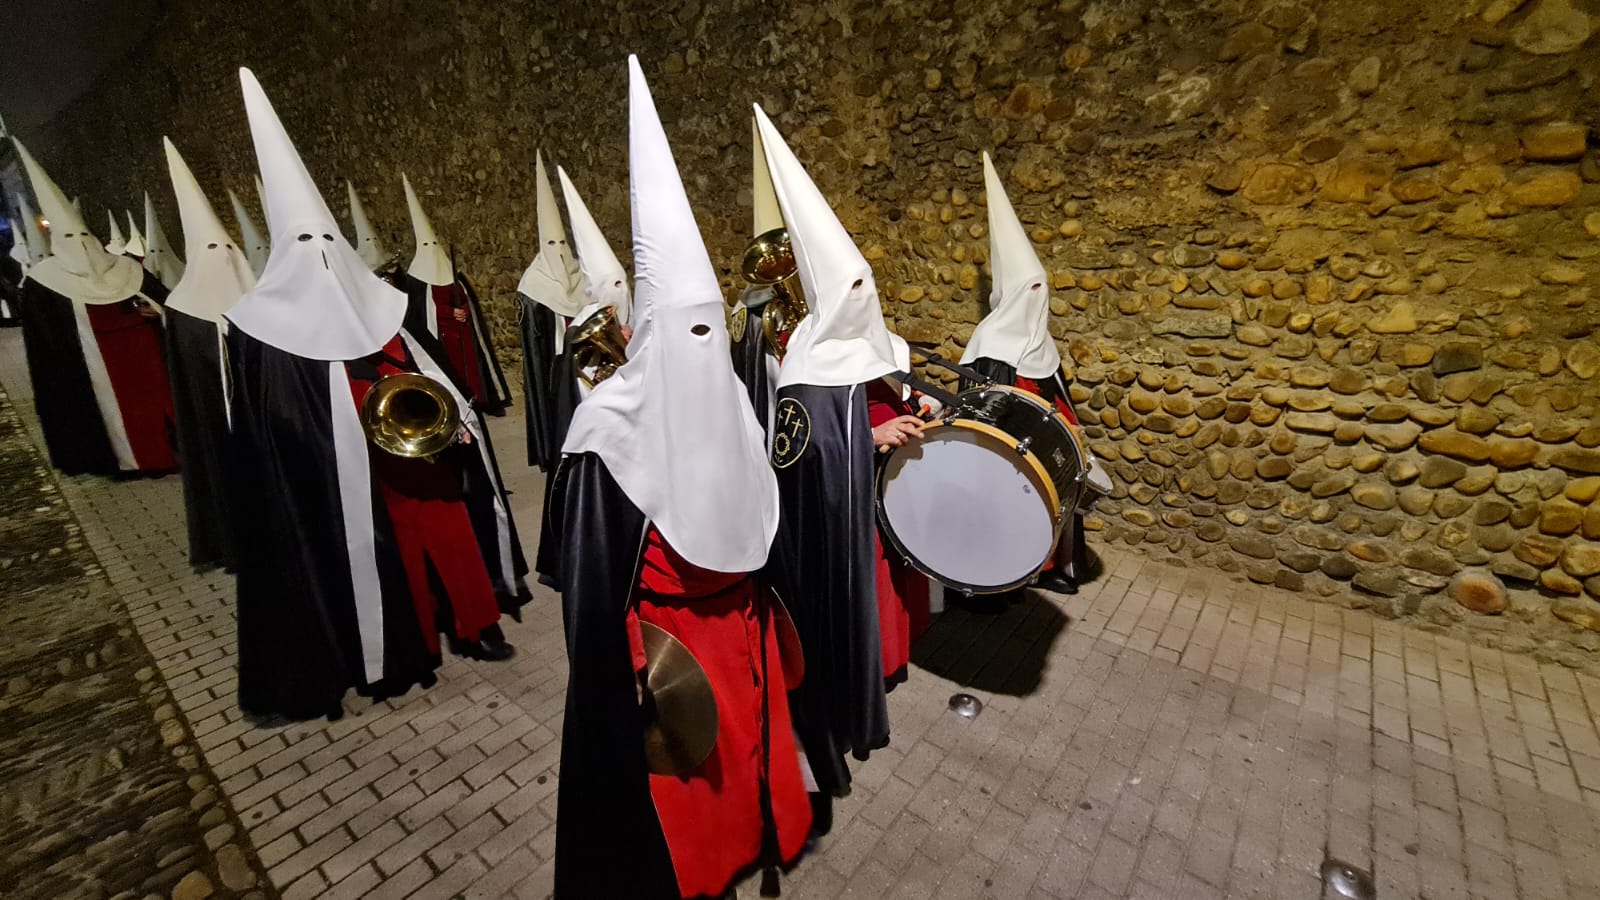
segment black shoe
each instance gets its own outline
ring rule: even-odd
[[[1059,572],[1053,570],[1040,576],[1033,586],[1040,590],[1053,593],[1072,595],[1078,593],[1078,586],[1075,580]]]
[[[475,641],[462,641],[452,637],[449,642],[451,651],[456,655],[481,661],[495,662],[509,660],[515,655],[515,648],[502,637],[496,636],[485,636]]]

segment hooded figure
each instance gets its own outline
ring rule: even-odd
[[[173,412],[166,368],[162,359],[160,318],[156,305],[165,300],[166,290],[134,260],[109,254],[56,185],[18,140],[16,147],[50,227],[51,256],[30,266],[21,301],[25,348],[38,412],[52,464],[66,474],[163,473],[178,468],[172,442]]]
[[[567,424],[578,399],[571,375],[558,376],[557,367],[564,349],[564,334],[583,305],[574,262],[541,153],[536,153],[536,203],[539,251],[520,279],[518,290],[523,361],[523,381],[528,465],[537,466],[549,475],[554,474]]]
[[[177,255],[160,224],[148,192],[144,194],[145,228],[145,252],[143,262],[145,269],[155,275],[169,291],[181,280],[184,270],[184,263]]]
[[[123,247],[123,254],[142,261],[147,252],[147,245],[131,211],[124,211],[127,219],[129,232]]]
[[[182,472],[190,561],[195,568],[233,566],[234,557],[227,512],[225,464],[229,426],[229,393],[223,347],[227,325],[223,316],[235,302],[255,285],[255,276],[244,254],[223,226],[192,173],[169,139],[162,139],[180,217],[188,265],[167,299],[165,327],[167,357],[175,409],[177,445],[184,464]]]
[[[766,304],[775,294],[774,286],[750,284],[745,287],[730,313],[731,320],[742,324],[732,336],[734,364],[747,388],[758,419],[768,431],[779,369],[779,360],[768,345],[761,320]],[[769,170],[757,122],[752,118],[752,197],[753,213],[752,238],[785,226]]]
[[[446,631],[456,652],[494,660],[511,655],[498,626],[497,596],[509,603],[520,595],[524,563],[483,423],[448,374],[442,350],[426,333],[414,335],[403,329],[406,296],[374,275],[345,239],[252,73],[240,70],[246,109],[266,191],[273,248],[260,280],[226,312],[233,446],[228,472],[237,560],[240,706],[251,715],[302,718],[339,715],[348,687],[381,697],[432,682],[439,657],[438,631]],[[363,427],[362,400],[381,377],[418,372],[437,384],[462,417],[458,440],[428,460],[391,455],[368,441]]]
[[[348,199],[351,217],[356,237],[355,245],[358,253],[372,271],[387,274],[384,270],[396,263],[393,257],[387,252],[369,219],[362,203],[351,181],[346,180]]]
[[[254,274],[259,277],[264,269],[269,255],[269,244],[235,193],[230,189],[228,193],[240,234],[242,248]]]
[[[960,362],[998,383],[1022,388],[1051,402],[1075,428],[1079,422],[1073,409],[1059,351],[1049,330],[1050,298],[1048,275],[1033,248],[1033,244],[1014,210],[987,152],[982,155],[991,242],[990,259],[992,286],[989,298],[990,311],[974,330]],[[1077,593],[1078,562],[1086,558],[1080,507],[1067,521],[1053,558],[1046,564],[1034,586],[1062,593]]]
[[[108,209],[107,213],[111,239],[104,245],[106,251],[114,256],[123,255],[126,244],[125,238],[113,213]]]
[[[510,402],[509,388],[496,358],[477,296],[465,275],[458,272],[436,234],[408,178],[402,175],[416,242],[415,253],[406,273],[396,275],[395,282],[408,296],[407,328],[416,334],[429,333],[443,346],[448,365],[452,368],[478,411],[492,415],[503,415]]]
[[[909,348],[885,326],[872,270],[828,204],[765,114],[756,108],[761,140],[811,313],[793,330],[779,375],[770,441],[783,501],[783,525],[776,548],[782,593],[791,603],[811,674],[796,698],[796,720],[819,790],[842,797],[851,780],[842,755],[850,751],[860,758],[889,740],[884,681],[900,679],[909,660],[909,643],[926,618],[927,584],[907,566],[886,560],[874,519],[874,450],[920,438],[920,424],[903,400],[904,386],[883,377],[909,371]]]
[[[22,219],[23,233],[25,237],[24,245],[27,258],[26,266],[36,265],[50,255],[49,241],[39,223],[39,218],[34,212],[25,198],[17,194],[16,199]]]
[[[638,307],[628,360],[578,407],[564,449],[565,529],[583,538],[566,545],[564,611],[570,668],[559,780],[554,895],[558,898],[722,896],[736,875],[755,865],[775,866],[795,860],[806,838],[811,818],[788,715],[786,665],[780,647],[781,609],[754,573],[764,565],[779,516],[777,488],[748,398],[731,365],[722,295],[637,61],[630,56],[629,159]],[[701,764],[677,775],[650,774],[644,753],[650,694],[641,692],[645,628],[658,629],[676,638],[702,666],[717,702],[716,744]]]

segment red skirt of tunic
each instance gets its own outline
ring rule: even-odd
[[[84,308],[107,372],[138,470],[156,472],[176,470],[178,462],[172,440],[175,429],[175,415],[168,375],[163,356],[159,320],[142,315],[133,301],[108,304],[86,304]]]
[[[457,282],[447,285],[429,287],[431,300],[434,304],[438,329],[438,337],[454,370],[465,382],[469,390],[469,399],[476,404],[482,404],[486,399],[477,340],[465,290]],[[467,312],[466,322],[458,322],[455,317],[458,310]]]
[[[711,756],[685,776],[650,775],[650,790],[683,897],[720,896],[739,874],[763,862],[763,788],[769,791],[778,854],[784,863],[792,862],[801,851],[811,826],[812,811],[802,777],[790,715],[772,606],[749,573],[722,574],[699,568],[680,557],[652,526],[648,534],[636,597],[639,601],[628,622],[636,670],[646,665],[638,621],[657,625],[681,641],[704,668],[717,702],[718,734]]]
[[[476,641],[483,629],[498,622],[499,612],[494,590],[460,488],[450,464],[400,457],[374,448],[369,454],[371,469],[388,517],[426,645],[435,656],[440,652],[438,633],[442,627],[464,641]],[[405,357],[402,339],[397,336],[386,345],[377,365],[381,377],[409,371],[393,361]],[[358,410],[373,383],[351,375],[350,386]],[[451,620],[440,623],[440,607],[447,607]],[[431,571],[443,591],[444,598],[437,597]]]
[[[880,527],[876,533],[877,589],[883,673],[886,680],[900,673],[909,665],[911,644],[927,627],[930,617],[929,585],[927,579],[897,555],[887,553]],[[875,428],[901,415],[915,415],[913,407],[902,399],[895,388],[878,378],[867,385],[867,395],[870,425]]]

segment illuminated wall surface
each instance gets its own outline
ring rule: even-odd
[[[233,67],[254,67],[341,216],[341,178],[353,178],[392,247],[410,249],[400,170],[416,182],[441,233],[491,302],[497,342],[515,359],[513,287],[535,248],[533,150],[566,167],[621,252],[626,248],[625,53],[641,54],[712,255],[731,268],[749,234],[749,103],[765,105],[877,268],[885,309],[902,335],[955,355],[985,308],[987,239],[978,152],[991,151],[1054,282],[1053,321],[1095,449],[1117,473],[1119,491],[1090,521],[1106,539],[1252,578],[1562,656],[1600,642],[1600,117],[1600,3],[1590,0],[1239,2],[922,2],[558,4],[347,2],[241,6],[176,0],[135,56],[33,137],[40,156],[100,222],[99,204],[133,207],[141,189],[165,187],[158,138],[170,134],[209,188],[248,190],[252,161]]]

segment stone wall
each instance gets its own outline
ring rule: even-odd
[[[641,53],[714,258],[733,264],[748,232],[748,103],[759,100],[774,116],[877,268],[886,310],[905,337],[956,354],[985,307],[987,242],[978,152],[991,150],[1054,281],[1053,322],[1095,450],[1111,463],[1121,487],[1091,521],[1109,541],[1477,634],[1576,663],[1600,638],[1600,306],[1600,2],[1593,0],[1094,2],[929,2],[505,4],[337,0],[281,11],[177,0],[140,58],[66,112],[40,144],[62,181],[91,199],[130,205],[138,187],[160,185],[158,135],[170,132],[209,187],[245,184],[251,163],[232,67],[254,66],[326,190],[352,176],[395,247],[410,248],[397,172],[413,175],[441,232],[492,299],[498,339],[511,352],[514,281],[535,248],[531,157],[537,145],[570,171],[620,250],[625,250],[624,53]]]

